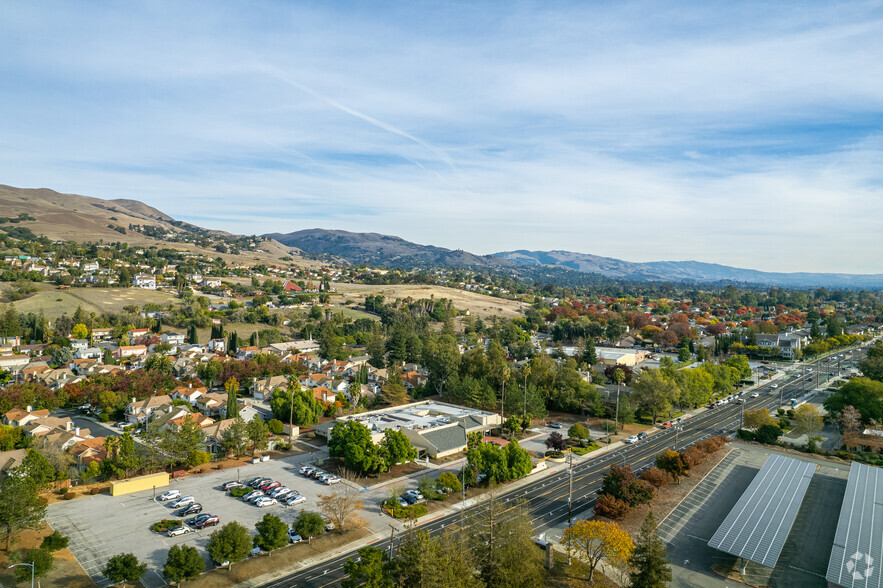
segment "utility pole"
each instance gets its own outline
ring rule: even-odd
[[[523,404],[524,402],[523,411],[523,415],[527,415],[526,408],[526,396],[527,388],[526,390],[527,382],[527,378],[530,374],[530,370],[529,366],[525,365],[524,370],[524,397]]]
[[[573,466],[572,459],[573,453],[572,448],[569,453],[569,484],[568,507],[568,525],[572,525],[572,499],[573,477]]]
[[[388,524],[391,529],[391,536],[388,551],[388,560],[392,561],[393,545],[395,528],[392,524]]]

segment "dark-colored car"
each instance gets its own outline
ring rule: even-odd
[[[198,522],[193,526],[197,529],[201,529],[207,527],[218,525],[220,521],[220,517],[213,515],[208,518]]]
[[[186,520],[185,523],[189,526],[193,527],[201,522],[215,516],[208,513],[203,513],[196,516]]]
[[[645,432],[642,432],[638,434],[638,440],[642,440],[647,438],[648,436],[649,435]]]
[[[198,503],[195,503],[183,508],[179,511],[178,516],[183,517],[187,516],[201,513],[203,509],[202,505]]]

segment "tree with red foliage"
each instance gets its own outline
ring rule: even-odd
[[[595,515],[605,517],[614,520],[618,520],[627,514],[630,508],[627,503],[609,494],[602,494],[598,496],[594,510]]]

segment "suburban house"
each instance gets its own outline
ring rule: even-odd
[[[256,346],[245,346],[237,349],[235,356],[236,359],[243,360],[248,359],[259,353],[260,349]]]
[[[23,461],[27,454],[26,449],[17,449],[13,450],[5,451],[0,452],[0,477],[7,475],[13,469],[22,465]]]
[[[199,397],[208,392],[206,387],[199,387],[195,388],[191,385],[185,386],[180,386],[175,388],[170,395],[173,400],[179,399],[187,401],[191,406],[195,406]]]
[[[302,292],[303,289],[295,283],[287,279],[283,285],[283,290],[286,292]]]
[[[102,359],[104,355],[104,350],[100,348],[96,347],[84,347],[86,348],[79,349],[74,355],[75,358],[80,359]]]
[[[150,336],[151,332],[150,329],[144,328],[138,329],[131,329],[127,331],[130,341],[133,342],[142,337]]]
[[[403,383],[407,389],[412,390],[415,388],[421,388],[426,385],[428,378],[415,371],[410,371],[402,374]]]
[[[132,399],[125,409],[126,421],[132,424],[142,424],[149,420],[151,416],[159,408],[170,404],[172,399],[169,395],[155,395],[142,400]]]
[[[227,393],[214,393],[210,392],[200,396],[197,400],[196,406],[199,411],[208,416],[222,416],[226,414],[227,403],[228,397]]]
[[[185,335],[177,333],[165,333],[160,336],[162,342],[169,344],[177,348],[185,343]]]
[[[222,288],[222,282],[220,278],[205,278],[200,281],[200,286],[204,287],[213,288]]]
[[[801,349],[806,343],[806,337],[796,333],[780,333],[776,334],[756,334],[757,346],[762,349],[777,350],[782,357],[789,359],[796,357],[796,351]]]
[[[225,419],[217,421],[203,429],[205,433],[205,439],[204,443],[207,450],[212,453],[217,453],[222,451],[221,444],[224,432],[235,422],[235,419]]]
[[[113,354],[116,359],[122,359],[134,357],[144,357],[147,353],[147,347],[143,345],[133,345],[129,346],[120,346]]]
[[[109,340],[113,338],[113,328],[93,328],[91,335],[93,341],[104,341]]]
[[[84,471],[92,461],[96,461],[100,463],[106,456],[106,449],[105,447],[106,437],[92,437],[80,441],[73,445],[70,451],[75,460],[76,466],[80,471]]]
[[[324,386],[319,386],[312,389],[313,394],[315,399],[323,403],[331,403],[335,401],[336,395],[335,393]]]
[[[30,356],[26,354],[17,354],[13,355],[0,356],[0,369],[13,370],[24,367],[30,362]]]
[[[2,425],[17,427],[21,427],[33,421],[49,416],[49,410],[46,409],[34,411],[30,405],[25,410],[19,409],[13,409],[4,414],[2,420]]]
[[[147,274],[139,274],[133,277],[133,285],[137,287],[148,289],[156,289],[157,285],[156,279],[154,276]]]
[[[287,390],[288,380],[287,376],[279,375],[257,380],[256,379],[250,388],[251,395],[257,400],[268,400],[275,389],[283,389]]]
[[[225,352],[226,348],[226,339],[211,339],[208,344],[208,349],[212,352],[217,353],[221,353]]]

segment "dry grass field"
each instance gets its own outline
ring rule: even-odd
[[[49,284],[38,284],[39,292],[25,299],[11,303],[19,313],[38,313],[41,309],[48,320],[52,321],[65,313],[71,317],[79,306],[87,313],[120,312],[125,306],[132,305],[142,306],[146,303],[166,304],[177,300],[173,295],[163,292],[134,288],[73,288],[69,290],[59,290]]]
[[[494,315],[504,318],[512,318],[521,315],[523,309],[527,308],[526,303],[497,298],[447,287],[428,285],[372,285],[336,283],[335,287],[340,295],[345,299],[351,299],[357,302],[362,302],[367,295],[381,294],[389,301],[390,299],[411,297],[415,299],[444,298],[452,300],[455,307],[462,310],[468,309],[472,315],[477,315],[483,319]]]

